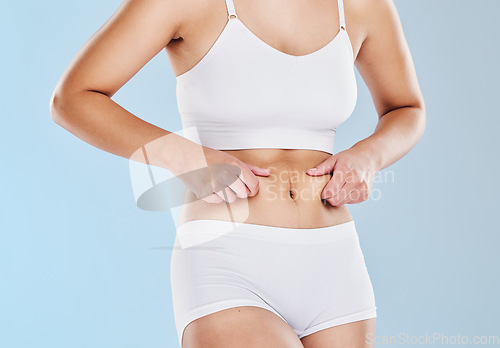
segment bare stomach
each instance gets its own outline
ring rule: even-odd
[[[238,222],[290,228],[314,228],[331,226],[351,221],[352,217],[347,207],[343,205],[336,207],[321,199],[321,192],[331,178],[331,174],[313,177],[306,174],[306,170],[315,166],[332,156],[324,151],[296,149],[245,149],[243,150],[222,150],[244,162],[271,169],[271,173],[268,177],[258,176],[259,184],[259,192],[254,196],[243,199],[239,198],[234,202],[209,203],[198,199],[190,190],[185,190],[184,197],[184,203],[180,211],[179,225],[188,221],[206,219]]]

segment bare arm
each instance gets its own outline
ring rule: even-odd
[[[192,144],[189,140],[155,126],[135,116],[113,101],[111,97],[147,63],[163,49],[175,36],[181,25],[183,14],[182,0],[125,0],[112,16],[83,46],[64,73],[55,89],[50,102],[50,111],[53,121],[86,142],[103,150],[120,156],[170,169],[173,164],[179,162],[173,157],[180,154],[176,150]]]
[[[356,62],[356,66],[369,89],[379,116],[377,127],[371,136],[356,143],[353,147],[367,152],[369,157],[373,159],[375,168],[380,170],[389,166],[401,158],[411,150],[421,138],[425,129],[426,117],[424,101],[419,85],[414,65],[409,48],[407,44],[397,10],[392,0],[367,0],[365,9],[366,37],[360,49]]]

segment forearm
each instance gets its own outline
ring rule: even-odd
[[[425,128],[426,118],[425,109],[417,107],[406,107],[393,110],[380,118],[374,133],[370,136],[354,144],[352,148],[361,149],[372,160],[376,171],[386,168],[400,159],[410,151],[415,146],[422,136]]]
[[[185,138],[153,125],[137,117],[103,94],[91,91],[81,91],[53,97],[51,102],[50,111],[53,119],[56,123],[84,141],[96,147],[113,154],[140,162],[149,164],[175,171],[185,156],[181,149],[185,150],[189,147],[198,145]]]

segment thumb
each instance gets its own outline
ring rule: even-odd
[[[335,155],[331,155],[333,156],[329,157],[324,161],[317,165],[313,168],[307,170],[306,173],[313,176],[319,175],[323,175],[332,172],[334,167],[337,160],[337,158]]]
[[[255,175],[262,176],[269,176],[270,174],[270,169],[267,169],[259,167],[255,165],[243,162]]]

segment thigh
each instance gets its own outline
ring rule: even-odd
[[[341,325],[318,331],[302,338],[301,341],[304,347],[305,348],[369,348],[374,347],[372,341],[375,336],[376,326],[376,318],[368,319]]]
[[[296,334],[290,326],[283,320],[269,310],[262,308],[250,306],[240,306],[223,310],[204,316],[193,321],[186,326],[182,341],[182,348],[265,348],[269,347],[278,348],[304,348]]]

